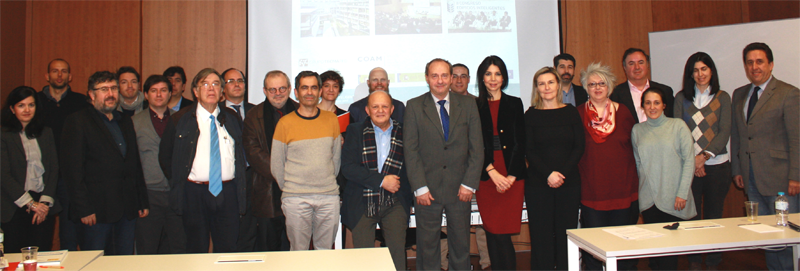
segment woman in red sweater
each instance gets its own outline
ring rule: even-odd
[[[589,96],[589,101],[578,107],[585,132],[585,151],[579,163],[579,171],[582,179],[581,194],[581,226],[585,228],[635,224],[638,219],[638,178],[631,140],[631,130],[636,121],[628,109],[623,105],[609,100],[615,78],[609,67],[593,62],[581,74],[581,82]],[[584,251],[585,270],[602,270],[602,263]],[[620,270],[628,270],[634,268],[637,261],[620,261]]]

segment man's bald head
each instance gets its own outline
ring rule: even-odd
[[[369,76],[367,80],[369,91],[371,93],[377,90],[382,90],[388,92],[389,90],[389,85],[390,81],[388,77],[388,73],[384,69],[380,67],[376,67],[370,71]]]

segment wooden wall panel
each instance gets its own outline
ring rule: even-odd
[[[26,23],[26,9],[27,3],[23,1],[0,1],[0,38],[3,42],[0,48],[0,69],[2,72],[2,78],[0,78],[0,105],[14,88],[25,84],[25,45],[27,37],[25,25]]]
[[[592,62],[600,62],[611,66],[619,82],[625,79],[624,73],[621,66],[623,53],[627,48],[634,47],[642,48],[647,51],[649,47],[647,32],[652,31],[653,25],[651,3],[647,1],[561,1],[562,29],[564,52],[572,54],[576,59],[576,75]],[[577,77],[575,83],[580,84]]]
[[[781,0],[775,1],[759,1],[751,0],[749,3],[749,21],[752,22],[772,20],[791,18],[796,18],[800,17],[800,1]]]
[[[161,74],[168,66],[180,65],[186,70],[187,81],[191,81],[194,76],[203,68],[211,67],[220,72],[231,67],[246,71],[247,41],[246,1],[142,1],[142,73],[145,77],[154,74]],[[186,85],[184,97],[191,99],[190,84]]]
[[[114,72],[121,66],[132,66],[140,70],[140,2],[136,1],[32,1],[31,24],[31,61],[29,65],[32,86],[38,90],[47,84],[44,78],[48,63],[54,58],[62,58],[70,63],[73,80],[70,85],[75,92],[86,93],[88,77],[96,71],[107,70]]]
[[[741,2],[733,1],[652,1],[653,19],[653,31],[662,31],[701,27],[720,25],[742,23],[742,7]]]

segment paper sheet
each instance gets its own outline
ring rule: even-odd
[[[222,256],[218,257],[215,262],[216,264],[225,263],[246,263],[265,262],[265,254],[255,254],[253,255],[238,255]]]
[[[740,225],[739,227],[752,231],[759,233],[779,232],[783,232],[783,228],[779,228],[763,224],[750,224],[746,225]]]
[[[708,229],[717,228],[721,228],[725,226],[711,222],[707,222],[701,221],[699,222],[681,222],[679,229],[687,230]]]
[[[644,229],[634,226],[630,226],[626,227],[619,227],[607,229],[602,230],[624,239],[629,240],[637,240],[655,238],[663,236],[663,234]]]

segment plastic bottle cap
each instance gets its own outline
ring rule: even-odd
[[[784,196],[786,194],[783,192],[778,192],[779,197],[780,196]]]

